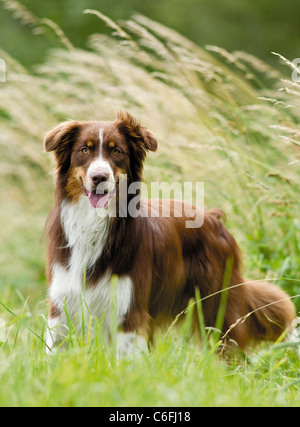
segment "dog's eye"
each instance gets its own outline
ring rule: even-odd
[[[115,148],[112,150],[112,154],[117,155],[121,153],[121,151],[119,149]]]
[[[87,147],[85,147],[81,149],[81,151],[83,154],[87,154],[89,151]]]

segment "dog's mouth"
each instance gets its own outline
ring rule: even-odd
[[[111,191],[110,192],[107,188],[103,190],[99,189],[91,191],[87,190],[83,185],[83,192],[85,196],[87,196],[92,207],[97,208],[102,208],[106,207],[108,203],[111,198],[116,196],[116,188],[115,188]]]

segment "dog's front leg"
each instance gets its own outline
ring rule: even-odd
[[[116,338],[116,356],[119,358],[125,356],[131,356],[139,354],[144,352],[148,352],[148,347],[146,338],[136,332],[118,332]]]
[[[45,338],[46,346],[46,350],[47,354],[51,354],[54,351],[55,347],[65,339],[68,333],[68,327],[66,326],[67,322],[66,317],[64,312],[55,311],[57,312],[51,314],[51,307],[49,315],[48,320],[47,330]]]
[[[116,353],[117,357],[138,355],[144,352],[148,352],[148,346],[149,330],[151,323],[151,318],[149,314],[148,315],[148,311],[144,306],[143,308],[133,305],[129,313],[125,316],[124,320],[120,326],[122,331],[119,330],[116,335]]]

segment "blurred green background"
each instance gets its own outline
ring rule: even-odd
[[[99,10],[114,20],[128,19],[133,13],[137,12],[176,30],[201,46],[208,44],[218,45],[230,51],[235,50],[241,50],[251,53],[272,64],[277,63],[271,52],[276,51],[291,60],[300,55],[299,51],[300,25],[299,26],[300,4],[299,0],[262,0],[258,1],[240,0],[215,0],[211,1],[201,0],[128,0],[115,1],[107,0],[83,0],[79,1],[65,0],[40,1],[36,0],[22,0],[21,3],[39,18],[49,18],[60,26],[76,47],[86,47],[86,38],[91,34],[105,31],[105,24],[96,19],[81,12],[86,8]],[[0,44],[1,48],[26,65],[42,62],[45,57],[47,49],[53,45],[47,36],[43,35],[32,38],[32,29],[30,23],[23,27],[5,7],[12,7],[13,1],[0,0]],[[53,38],[53,44],[57,43],[57,38]]]

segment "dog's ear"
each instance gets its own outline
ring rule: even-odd
[[[157,151],[157,140],[148,129],[142,126],[139,121],[126,111],[121,111],[117,113],[118,125],[120,132],[124,134],[136,144],[137,144],[146,152],[147,150],[152,151]]]
[[[81,123],[77,121],[71,121],[62,123],[51,130],[46,134],[44,141],[45,152],[50,152],[54,151],[55,157],[57,162],[57,166],[63,171],[68,170],[70,165],[70,156],[72,148],[81,127]]]
[[[47,133],[44,140],[44,144],[46,152],[56,151],[54,150],[63,151],[66,147],[66,146],[73,142],[79,130],[80,126],[80,122],[76,121],[67,121],[69,122],[64,122],[54,128]]]

